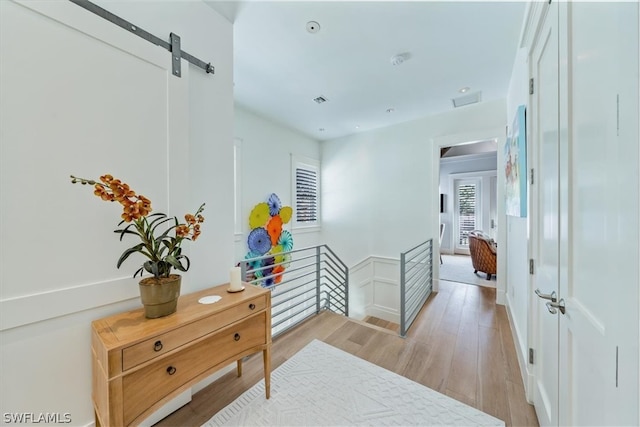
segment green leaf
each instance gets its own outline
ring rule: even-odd
[[[189,259],[185,256],[184,255],[177,257],[171,256],[173,255],[168,255],[165,259],[167,263],[168,263],[175,268],[180,271],[186,272],[189,268],[190,267],[190,263]],[[186,267],[182,265],[180,259],[184,259],[186,262]]]
[[[117,268],[120,268],[121,264],[132,254],[136,252],[142,252],[144,245],[145,244],[141,243],[137,245],[126,250],[121,256],[117,263]]]
[[[140,235],[137,232],[129,230],[130,227],[135,224],[131,224],[125,228],[121,230],[114,230],[115,233],[120,233],[120,241],[122,241],[124,235],[127,234],[132,234],[138,236]]]

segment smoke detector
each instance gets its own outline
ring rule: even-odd
[[[306,29],[309,33],[314,34],[320,31],[320,25],[318,22],[314,21],[308,21],[306,25]]]

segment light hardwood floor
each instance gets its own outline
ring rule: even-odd
[[[501,419],[508,426],[539,426],[534,409],[526,401],[511,333],[505,309],[495,304],[495,289],[447,282],[440,285],[440,291],[431,295],[405,339],[387,329],[364,322],[351,320],[329,312],[324,312],[274,340],[272,351],[272,366],[273,370],[314,339],[320,340],[406,377]],[[195,395],[192,401],[157,424],[157,426],[200,426],[262,378],[262,356],[258,355],[245,360],[242,378],[236,378],[235,371],[227,374]]]

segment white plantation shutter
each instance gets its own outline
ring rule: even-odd
[[[459,240],[458,244],[464,246],[468,245],[468,233],[476,228],[476,184],[463,184],[458,186],[458,204],[459,208],[458,212],[459,218]]]
[[[298,223],[313,223],[317,222],[318,216],[317,189],[318,179],[316,171],[300,168],[296,168],[296,219]]]
[[[294,159],[293,163],[294,205],[294,224],[302,227],[319,225],[319,198],[320,194],[319,187],[319,166],[317,162],[310,159],[306,161],[299,161]]]

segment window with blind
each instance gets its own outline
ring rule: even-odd
[[[319,225],[320,218],[319,217],[319,181],[319,167],[318,163],[309,159],[306,161],[299,161],[294,159],[293,166],[294,180],[294,201],[295,205],[294,209],[294,225],[301,226],[314,226]]]
[[[458,246],[468,246],[468,233],[476,229],[477,209],[477,201],[476,197],[477,191],[477,187],[475,183],[462,183],[457,186],[457,200],[458,209],[457,213],[458,219]]]

